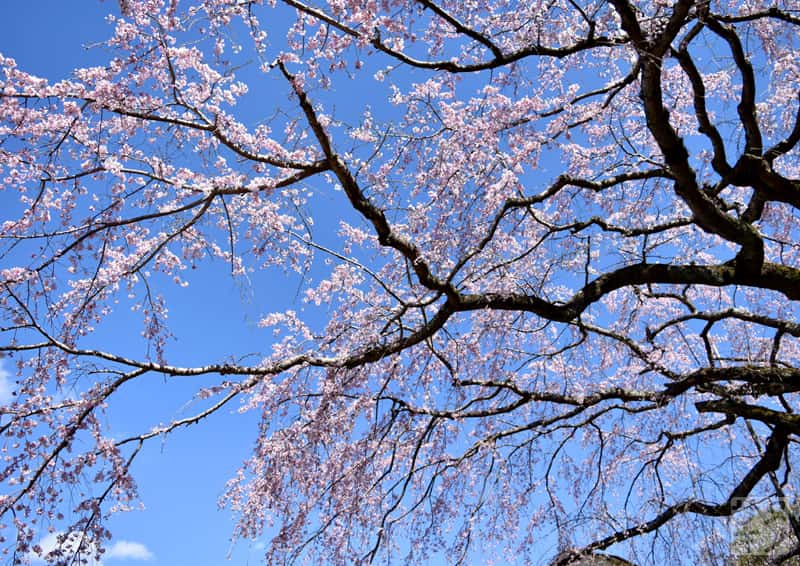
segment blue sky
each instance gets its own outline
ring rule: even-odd
[[[259,564],[262,544],[242,542],[232,549],[229,538],[234,524],[229,511],[216,509],[225,484],[246,457],[255,435],[256,415],[239,415],[235,406],[201,424],[202,430],[181,431],[150,443],[137,458],[134,468],[145,510],[116,515],[109,524],[114,535],[104,565],[212,565],[224,563],[230,552],[230,564]],[[104,52],[86,47],[107,37],[111,30],[104,15],[117,9],[117,2],[39,0],[27,2],[3,2],[0,6],[0,52],[15,59],[21,69],[54,80],[65,78],[76,67],[104,63]],[[222,359],[232,351],[264,351],[262,334],[247,313],[263,311],[264,298],[241,282],[234,282],[220,270],[209,270],[192,288],[192,293],[170,306],[170,317],[179,338],[173,345],[176,356]],[[149,389],[133,387],[109,407],[108,417],[118,435],[142,432],[154,423],[143,422],[146,428],[137,427],[141,412],[160,415],[163,422],[189,414],[193,407],[185,405],[197,383],[176,383],[159,386],[157,398]],[[128,321],[123,313],[111,321],[104,335],[117,337],[105,346],[109,349],[127,347],[122,341]],[[297,285],[283,285],[279,280],[270,291],[269,297],[292,301]],[[0,400],[11,391],[10,365],[0,359]],[[13,196],[0,191],[0,210],[8,210]],[[239,330],[220,334],[217,330],[223,326]],[[203,317],[197,317],[198,304],[203,304]],[[53,540],[42,534],[43,545]]]
[[[202,423],[150,441],[135,460],[133,468],[144,510],[113,515],[109,525],[114,536],[103,564],[120,565],[208,566],[226,563],[259,564],[270,532],[260,541],[241,541],[231,547],[234,518],[229,510],[216,507],[226,485],[249,454],[257,433],[258,411],[240,414],[236,401]],[[169,326],[177,338],[169,344],[169,361],[179,365],[200,365],[269,351],[271,331],[258,328],[259,315],[289,309],[303,310],[300,276],[289,280],[281,270],[255,272],[247,279],[231,279],[228,266],[218,261],[201,264],[192,274],[187,291],[168,286],[161,290],[169,293]],[[55,81],[69,77],[73,68],[107,64],[109,54],[97,45],[113,32],[105,18],[108,13],[119,11],[116,0],[32,0],[28,2],[3,2],[0,6],[0,53],[16,60],[19,69]],[[115,439],[141,433],[155,426],[194,414],[199,406],[191,398],[202,385],[216,384],[214,376],[164,382],[160,376],[148,375],[143,383],[129,383],[111,400],[106,417]],[[119,309],[89,339],[90,345],[130,356],[142,355],[141,317],[128,312],[122,299]],[[315,217],[315,235],[323,244],[336,228],[342,209],[337,201],[342,194],[318,194],[308,210]],[[0,401],[13,390],[12,366],[0,358]],[[253,113],[262,110],[251,102],[269,92],[269,82],[243,102],[242,111],[254,120],[264,117]],[[14,215],[16,196],[0,190],[0,223]],[[359,100],[359,85],[343,83],[333,95],[337,101]],[[53,544],[54,538],[43,531],[40,541],[45,548]],[[335,102],[339,116],[356,106]],[[257,355],[247,361],[258,362]]]

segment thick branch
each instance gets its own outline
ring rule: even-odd
[[[745,154],[762,156],[763,148],[762,136],[757,121],[755,101],[756,93],[755,74],[734,27],[721,24],[712,18],[708,18],[705,22],[710,29],[728,43],[742,78],[742,88],[740,102],[737,108],[741,123],[745,131],[746,143]]]
[[[675,191],[691,209],[699,227],[708,232],[719,235],[742,246],[737,263],[739,272],[757,272],[764,258],[763,242],[757,230],[748,223],[735,219],[721,209],[712,198],[699,189],[695,172],[690,164],[688,151],[683,141],[670,122],[669,112],[664,104],[661,76],[663,58],[677,33],[688,15],[692,2],[680,1],[675,4],[673,13],[664,32],[654,40],[645,39],[637,20],[635,12],[627,0],[611,0],[622,20],[623,29],[634,38],[635,45],[642,54],[642,71],[640,95],[643,101],[647,125],[658,145],[669,169],[675,177]],[[743,96],[742,109],[749,109],[750,94],[748,90],[747,97]],[[751,139],[754,148],[757,143],[760,155],[760,137]]]
[[[705,401],[694,403],[697,410],[702,413],[709,412],[728,414],[742,417],[747,419],[759,421],[769,425],[784,427],[786,430],[795,434],[800,434],[800,415],[781,412],[755,405],[727,399]]]
[[[725,147],[722,137],[718,130],[711,122],[706,106],[706,91],[702,76],[688,51],[689,44],[702,28],[702,24],[698,24],[681,43],[680,49],[673,52],[689,79],[693,90],[693,97],[695,112],[699,125],[699,131],[708,137],[711,142],[714,153],[712,160],[712,164],[716,172],[722,176],[728,175],[731,168],[727,161]]]
[[[566,303],[556,304],[534,296],[517,294],[497,294],[493,293],[462,295],[457,310],[472,310],[482,308],[490,308],[531,312],[550,320],[566,322],[574,319],[589,306],[611,292],[626,287],[645,284],[706,285],[716,287],[736,285],[754,286],[781,292],[789,299],[800,300],[800,270],[765,262],[759,274],[742,274],[733,265],[706,266],[641,263],[621,268],[598,277],[579,291]]]

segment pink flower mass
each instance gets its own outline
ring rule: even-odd
[[[0,551],[7,562],[90,563],[111,547],[113,517],[148,504],[137,487],[137,457],[176,437],[211,435],[223,413],[241,419],[251,452],[225,485],[218,504],[233,514],[232,540],[266,541],[260,557],[265,563],[398,564],[579,564],[600,553],[622,556],[636,564],[724,564],[731,558],[731,522],[767,505],[797,506],[800,396],[800,4],[795,0],[552,0],[548,2],[389,0],[122,0],[109,4],[105,41],[92,47],[92,61],[60,78],[35,76],[9,52],[0,56],[0,352],[15,393],[0,401]],[[164,414],[141,399],[177,395],[184,411]],[[211,282],[225,279],[242,292],[233,300]],[[244,313],[240,320],[211,314],[233,303]],[[800,521],[784,557],[800,554]],[[150,558],[148,549],[122,540],[124,547]],[[120,426],[117,410],[137,417]],[[214,332],[186,334],[203,323]]]

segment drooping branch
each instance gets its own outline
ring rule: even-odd
[[[380,243],[395,249],[403,255],[409,262],[421,283],[430,289],[451,295],[455,290],[436,276],[425,260],[421,251],[414,243],[393,230],[383,211],[365,196],[355,177],[351,173],[342,158],[335,151],[329,136],[319,119],[306,93],[287,69],[283,62],[277,62],[278,67],[292,86],[305,116],[327,160],[329,166],[341,184],[351,204],[373,227]]]
[[[651,520],[623,530],[585,546],[579,550],[565,553],[553,566],[567,566],[576,562],[596,550],[602,550],[622,541],[649,533],[658,529],[677,515],[689,513],[713,517],[724,517],[735,513],[744,503],[746,498],[765,475],[778,469],[789,441],[789,431],[783,426],[775,426],[763,452],[758,460],[730,493],[726,501],[718,504],[711,504],[694,499],[673,504]]]

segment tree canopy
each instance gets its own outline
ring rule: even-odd
[[[442,556],[449,562],[575,563],[594,553],[617,555],[638,564],[694,564],[722,548],[727,519],[752,501],[790,497],[797,484],[800,301],[800,5],[794,0],[556,0],[540,1],[368,0],[122,0],[109,19],[109,40],[94,50],[105,62],[76,69],[62,80],[38,77],[0,54],[0,188],[4,204],[0,257],[0,350],[14,362],[18,386],[1,411],[0,518],[4,553],[28,557],[43,532],[56,530],[64,543],[47,560],[67,563],[104,546],[109,515],[136,505],[135,460],[142,448],[171,435],[207,435],[217,413],[233,410],[259,414],[251,456],[227,485],[221,503],[236,514],[233,538],[270,537],[265,562],[415,563]],[[187,349],[167,313],[188,300],[200,320],[215,299],[195,292],[212,274],[226,274],[260,298],[249,314],[263,329],[258,352],[241,349],[208,361],[201,341]],[[173,382],[180,382],[194,411],[163,422],[133,390],[156,398]],[[136,401],[143,425],[137,433],[113,428],[113,408]],[[222,324],[206,343],[240,331]]]

